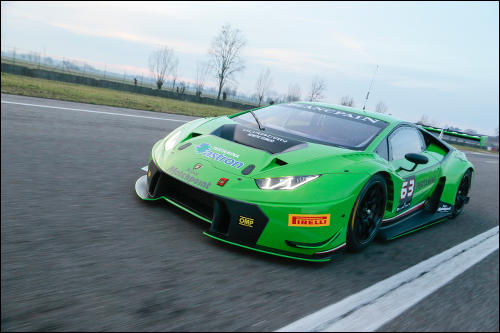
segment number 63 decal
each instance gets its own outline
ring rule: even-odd
[[[406,180],[403,182],[401,190],[400,200],[403,200],[407,198],[411,198],[412,197],[414,192],[415,179],[413,176],[413,178]]]
[[[399,212],[406,209],[411,206],[411,202],[413,197],[415,184],[415,176],[411,176],[403,180],[400,194],[400,198],[398,206],[396,210],[398,212]]]

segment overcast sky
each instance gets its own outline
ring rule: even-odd
[[[451,125],[494,136],[499,120],[499,2],[242,2],[69,2],[19,2],[1,1],[1,36],[2,50],[37,51],[49,56],[84,60],[98,68],[130,73],[149,75],[148,64],[149,53],[160,45],[172,47],[179,58],[179,77],[189,82],[195,78],[197,61],[208,61],[207,52],[214,37],[225,23],[241,30],[247,41],[243,54],[247,68],[237,76],[238,91],[247,94],[255,93],[255,83],[260,72],[266,68],[270,68],[274,83],[272,89],[279,94],[286,94],[290,83],[298,83],[304,99],[315,76],[322,76],[328,83],[323,102],[338,104],[343,95],[352,95],[356,106],[361,108],[376,67],[380,65],[367,105],[367,110],[374,110],[377,103],[383,101],[392,115],[408,121],[417,121],[424,114],[442,126]],[[214,78],[209,85],[215,86]]]

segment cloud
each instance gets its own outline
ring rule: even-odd
[[[442,81],[438,80],[430,80],[408,79],[402,79],[404,80],[388,81],[387,83],[393,86],[404,88],[415,88],[419,89],[422,88],[432,90],[437,90],[445,92],[455,92],[458,90],[458,86],[451,82]]]
[[[333,62],[318,56],[316,54],[300,51],[296,51],[274,48],[250,48],[245,51],[245,55],[255,59],[259,63],[290,69],[300,72],[314,72],[314,71],[327,69],[334,70],[341,70],[342,66]]]
[[[206,54],[207,52],[208,46],[204,47],[197,44],[163,37],[159,37],[123,32],[124,31],[103,30],[96,28],[92,28],[66,24],[62,23],[48,23],[52,26],[70,31],[75,33],[97,37],[115,38],[131,42],[157,46],[166,45],[174,49],[174,51],[179,52],[193,54]]]
[[[62,2],[55,4],[50,2],[43,5],[36,3],[31,4],[40,8],[27,10],[23,8],[26,4],[20,3],[16,6],[8,9],[9,16],[44,24],[69,31],[73,33],[95,37],[113,38],[153,46],[165,45],[172,47],[175,51],[192,54],[206,54],[209,44],[190,42],[165,36],[161,29],[161,22],[165,20],[182,22],[182,29],[186,27],[186,18],[190,17],[188,21],[196,19],[196,13],[189,12],[189,4],[167,3],[160,3],[154,2],[146,5],[135,3],[98,2],[94,3]],[[2,20],[5,18],[2,11]]]

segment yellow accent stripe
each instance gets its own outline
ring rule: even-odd
[[[357,201],[354,209],[352,218],[351,223],[351,230],[353,230],[354,226],[354,222],[357,209],[357,208],[359,201],[359,197]]]

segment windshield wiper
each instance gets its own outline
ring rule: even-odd
[[[256,115],[251,109],[250,112],[255,119],[260,130],[263,131],[264,131],[264,128]]]

